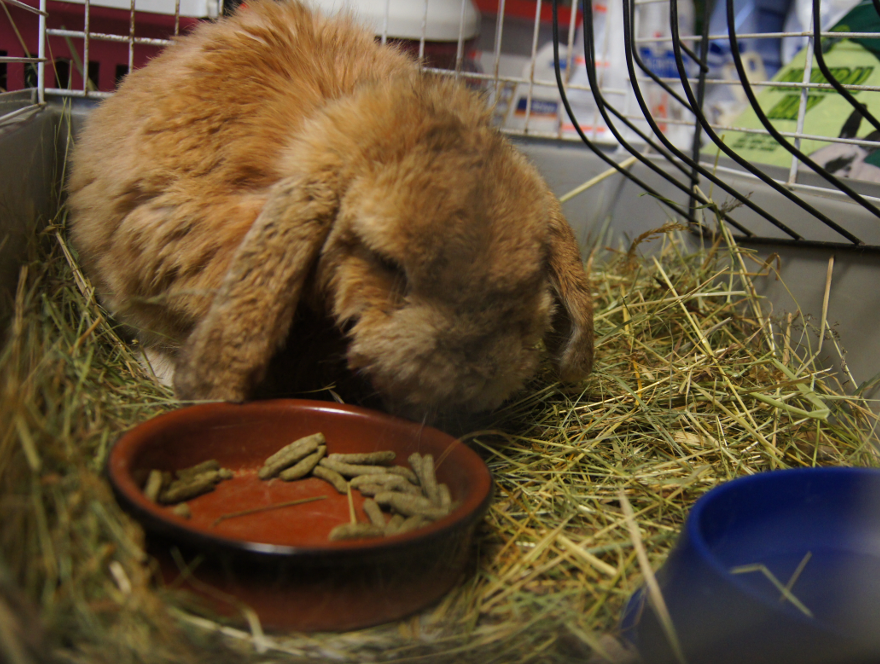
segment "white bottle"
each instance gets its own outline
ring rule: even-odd
[[[635,25],[637,40],[637,49],[643,63],[657,76],[664,79],[666,84],[685,100],[686,96],[682,87],[671,40],[670,19],[670,8],[668,3],[649,3],[638,6]],[[693,135],[695,117],[658,84],[639,70],[638,83],[652,116],[660,129],[675,146],[681,149],[689,149]],[[679,37],[693,36],[694,26],[694,9],[692,0],[677,0]],[[696,64],[682,51],[686,73],[695,72]],[[691,47],[695,42],[687,41]]]
[[[597,80],[605,102],[623,114],[636,127],[648,136],[652,133],[642,113],[631,84],[627,68],[624,37],[622,0],[594,0],[592,4]],[[636,4],[636,37],[666,41],[635,43],[647,67],[662,77],[677,76],[670,37],[668,3]],[[588,138],[599,143],[613,144],[617,141],[599,112],[589,85],[589,81],[585,67],[583,29],[579,28],[575,42],[575,58],[568,82],[568,98],[580,126]],[[638,85],[654,119],[677,146],[686,147],[693,132],[693,124],[682,128],[667,121],[671,119],[686,119],[682,108],[659,86],[637,68]],[[678,0],[680,35],[691,35],[693,30],[693,0]],[[624,141],[639,146],[644,143],[640,137],[609,111],[609,117]],[[563,107],[561,118],[562,133],[567,137],[578,136]],[[670,86],[680,90],[680,84]]]
[[[596,67],[596,78],[605,104],[625,114],[637,111],[637,107],[630,107],[631,96],[626,65],[623,35],[622,0],[592,0],[594,48]],[[584,53],[584,35],[582,25],[576,32],[572,70],[567,82],[567,94],[571,108],[581,129],[591,141],[607,144],[616,144],[616,139],[600,113],[590,86]],[[561,127],[563,136],[569,138],[578,137],[571,119],[562,107],[561,112]],[[637,136],[611,114],[612,124],[627,142],[637,140]]]
[[[518,83],[504,123],[509,129],[530,134],[558,135],[559,121],[560,97],[556,81],[553,48],[552,43],[547,43],[536,52],[533,72],[531,62],[526,63],[522,71],[522,78],[532,81],[531,85],[527,83]],[[566,64],[567,52],[566,47],[560,47],[560,64],[564,72]]]

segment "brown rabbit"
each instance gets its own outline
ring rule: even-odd
[[[566,381],[584,378],[592,364],[592,308],[589,288],[574,237],[540,174],[490,125],[490,115],[480,96],[454,81],[422,74],[410,56],[381,44],[347,18],[326,18],[293,1],[256,0],[232,17],[201,25],[190,35],[179,39],[144,68],[129,75],[116,93],[91,114],[75,149],[69,186],[72,238],[105,306],[136,331],[144,347],[164,350],[173,363],[175,392],[183,399],[243,400],[253,396],[283,344],[306,360],[298,319],[307,313],[326,318],[344,341],[347,367],[367,380],[391,409],[411,415],[459,409],[477,411],[496,407],[535,372],[542,337]]]

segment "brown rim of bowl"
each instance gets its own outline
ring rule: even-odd
[[[446,517],[417,530],[384,538],[333,542],[323,546],[293,546],[244,541],[205,533],[190,528],[161,512],[162,508],[146,498],[130,474],[128,461],[138,449],[158,431],[179,420],[189,420],[193,412],[242,407],[269,408],[285,407],[297,410],[340,412],[373,420],[384,420],[396,427],[423,429],[423,425],[390,415],[356,406],[309,400],[279,399],[236,404],[225,402],[215,402],[185,406],[149,419],[122,435],[111,447],[105,469],[109,481],[118,501],[150,533],[203,549],[224,549],[236,553],[284,558],[295,556],[301,560],[313,558],[328,562],[335,556],[346,556],[351,552],[383,556],[401,548],[408,548],[415,540],[422,544],[449,537],[452,532],[466,528],[482,518],[489,506],[493,492],[493,483],[490,471],[483,460],[471,449],[459,441],[455,454],[462,454],[473,463],[476,486],[459,506]],[[435,430],[455,443],[452,436]]]

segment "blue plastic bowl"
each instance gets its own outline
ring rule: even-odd
[[[731,481],[707,493],[693,507],[677,543],[656,577],[688,664],[795,664],[880,663],[880,470],[847,468],[824,468],[767,472]],[[646,664],[677,662],[645,589],[641,589],[628,601],[621,623],[623,634],[636,646]],[[786,586],[800,565],[802,569],[790,588],[796,602],[784,598],[769,576]]]

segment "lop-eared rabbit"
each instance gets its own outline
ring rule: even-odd
[[[135,333],[152,358],[163,356],[173,371],[174,392],[185,400],[246,400],[259,391],[283,346],[295,366],[315,364],[314,338],[337,337],[347,372],[370,386],[389,409],[413,417],[456,410],[477,411],[495,408],[536,372],[542,340],[564,380],[581,380],[591,369],[593,350],[591,295],[575,238],[549,188],[535,169],[491,124],[483,97],[452,79],[421,73],[415,60],[392,46],[383,46],[349,17],[326,17],[295,1],[254,0],[231,17],[200,25],[122,83],[118,91],[91,114],[75,148],[68,190],[72,240],[103,304]],[[290,369],[287,389],[303,387],[301,371]]]

